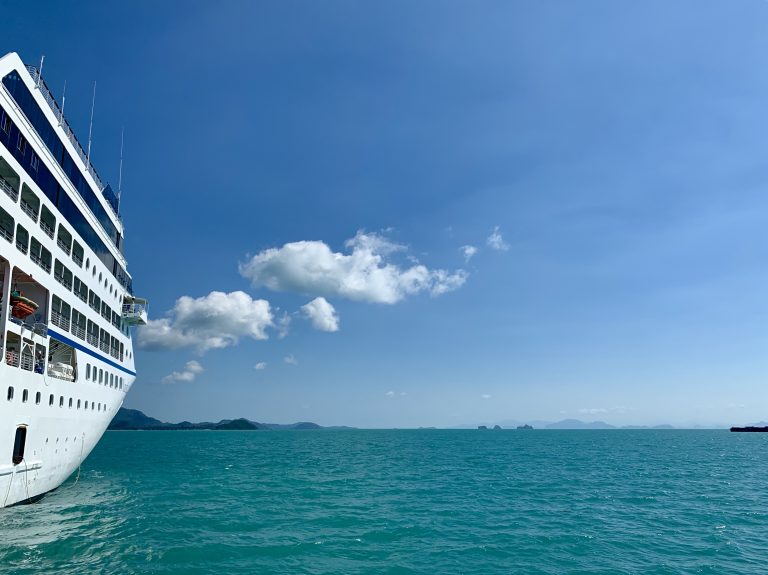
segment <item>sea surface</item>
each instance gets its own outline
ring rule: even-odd
[[[108,432],[83,466],[77,483],[73,478],[39,503],[0,510],[0,573],[29,574],[442,574],[674,574],[679,573],[754,574],[768,572],[768,434],[734,434],[724,431],[315,430],[311,431],[226,431]]]

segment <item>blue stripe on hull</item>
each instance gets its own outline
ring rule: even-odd
[[[48,329],[48,334],[52,337],[58,340],[100,360],[115,368],[120,370],[132,376],[136,376],[136,372],[130,370],[124,367],[102,355],[67,337],[49,328]]]

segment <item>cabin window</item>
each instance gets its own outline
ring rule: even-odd
[[[7,400],[11,402],[14,396],[14,388],[11,386],[8,387],[7,396]]]
[[[82,246],[75,240],[73,240],[72,251],[72,258],[78,266],[82,267],[83,263],[84,250]]]
[[[76,276],[73,279],[74,292],[77,297],[85,303],[88,303],[88,296],[89,294],[87,286]]]
[[[47,272],[50,272],[51,268],[51,254],[34,236],[31,238],[30,253],[30,257],[33,261]]]
[[[69,400],[68,405],[70,409],[73,407],[73,400],[70,396]]]
[[[81,401],[79,398],[77,401],[77,408],[78,410],[81,409]]]
[[[24,389],[22,393],[22,402],[25,403],[28,401],[29,395],[28,390],[26,389]]]
[[[63,225],[59,224],[58,228],[57,239],[57,244],[63,251],[69,255],[71,251],[72,240],[72,236],[70,233]]]
[[[35,397],[35,401],[36,405],[39,405],[41,401],[41,393],[39,392],[37,392]]]
[[[27,230],[22,226],[19,223],[16,228],[16,246],[18,250],[25,254],[28,253],[29,247],[29,235]]]
[[[52,394],[50,394],[49,399],[49,406],[53,406],[54,402],[54,395]]]
[[[29,216],[33,221],[37,222],[40,208],[40,201],[37,195],[25,184],[22,187],[20,206],[23,212]]]
[[[84,404],[84,409],[87,410],[89,406],[89,402],[86,400]]]
[[[104,372],[103,374],[103,369],[99,369],[99,378],[98,383],[101,384],[103,383],[103,378]]]
[[[13,239],[15,223],[13,217],[7,212],[4,209],[0,208],[0,236],[7,240],[9,242],[13,242]]]
[[[18,426],[16,429],[13,452],[12,459],[12,463],[16,465],[20,464],[24,459],[25,446],[26,442],[27,428],[26,426]]]
[[[90,364],[86,364],[86,379],[90,379],[91,370],[91,366]]]
[[[56,227],[56,219],[52,212],[44,205],[42,207],[40,221],[40,226],[47,235],[53,240],[54,234],[54,230]]]
[[[63,407],[64,405],[64,397],[62,396],[60,396],[59,405],[59,407]]]

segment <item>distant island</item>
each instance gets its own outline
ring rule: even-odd
[[[507,420],[498,422],[498,424],[489,423],[457,426],[460,429],[472,428],[483,429],[489,429],[498,427],[510,429],[511,428],[523,430],[535,429],[554,430],[610,430],[614,429],[637,430],[652,430],[675,429],[672,425],[667,424],[653,425],[628,425],[620,426],[612,425],[603,421],[584,421],[576,419],[564,419],[556,422],[546,421],[523,421]]]
[[[188,421],[177,423],[169,423],[147,416],[143,412],[134,409],[120,408],[108,427],[108,430],[304,430],[327,429],[354,429],[344,426],[324,427],[312,422],[300,422],[289,424],[261,423],[242,418],[212,422],[192,423]]]

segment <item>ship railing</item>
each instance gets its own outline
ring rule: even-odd
[[[53,324],[69,332],[70,324],[70,319],[65,316],[59,312],[53,311],[51,313],[51,320]]]
[[[47,272],[50,272],[50,267],[51,269],[50,263],[45,262],[40,256],[34,253],[30,253],[31,260]]]
[[[87,295],[82,293],[78,291],[75,291],[75,295],[82,301],[85,303],[89,303],[86,301],[88,300]]]
[[[38,215],[34,208],[27,202],[22,198],[20,204],[21,210],[31,218],[35,222],[37,222]]]
[[[103,194],[105,186],[91,163],[89,158],[73,131],[64,117],[63,113],[40,73],[38,68],[31,65],[26,65],[27,69],[32,77],[36,81],[36,85],[44,99],[59,122],[60,126],[83,163],[87,171],[93,178],[100,192]],[[112,205],[110,201],[106,201],[109,210],[119,219],[119,215]]]
[[[85,328],[81,326],[74,323],[73,322],[71,329],[71,333],[77,337],[82,340],[86,340],[86,332]]]
[[[15,203],[18,199],[18,191],[13,188],[6,180],[0,177],[0,187]]]
[[[20,363],[19,367],[24,370],[33,371],[34,365],[34,359],[31,353],[26,353],[22,352],[21,357]]]
[[[98,337],[99,336],[89,333],[87,336],[87,342],[91,345],[95,347],[98,347],[99,342]]]
[[[108,343],[104,341],[100,341],[99,344],[99,349],[105,353],[109,353],[109,343]]]
[[[17,351],[13,350],[6,351],[6,364],[13,367],[19,367],[19,355]]]
[[[46,222],[42,220],[40,222],[40,226],[43,231],[52,239],[53,239],[54,235],[54,231],[52,227]]]
[[[72,252],[72,258],[75,262],[77,264],[81,267],[83,263],[83,259],[82,256],[74,252]]]
[[[13,234],[4,228],[0,227],[0,235],[8,241],[11,242],[13,241]]]
[[[57,239],[57,244],[68,256],[70,253],[70,246],[60,237],[58,238]]]
[[[17,249],[22,252],[22,253],[27,254],[28,250],[28,248],[26,244],[18,238],[17,237],[16,245]]]
[[[110,350],[110,355],[117,359],[120,359],[119,348],[115,347],[111,347]]]

